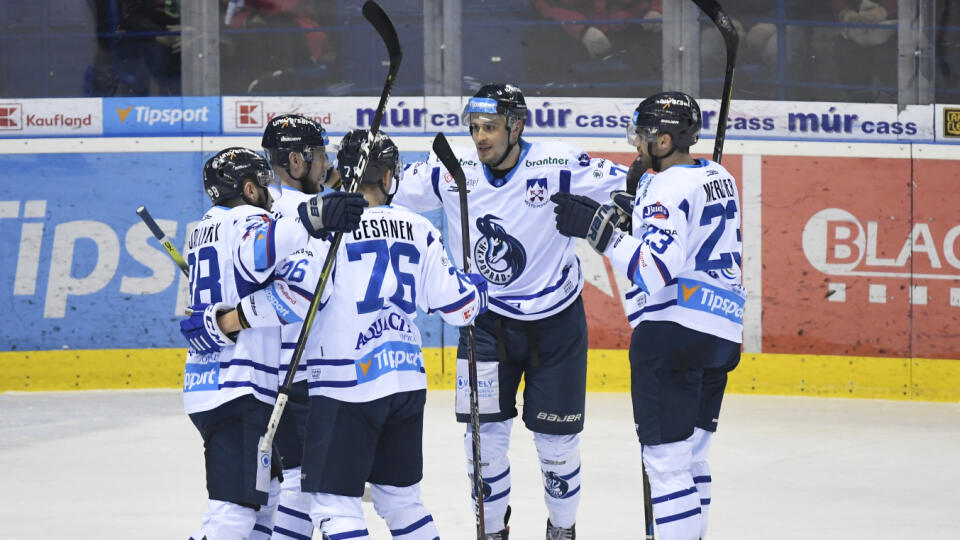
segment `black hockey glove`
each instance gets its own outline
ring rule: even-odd
[[[550,200],[556,204],[554,211],[556,215],[556,225],[559,232],[564,235],[581,238],[586,238],[593,216],[600,205],[595,201],[587,197],[565,193],[557,193],[551,196]]]
[[[627,233],[632,233],[632,217],[634,206],[634,195],[627,191],[612,191],[610,196],[613,203],[617,210],[619,221],[618,228]]]
[[[364,208],[368,206],[368,203],[362,194],[341,192],[330,189],[326,189],[298,206],[298,213],[302,223],[310,235],[316,238],[322,237],[325,233],[342,232],[350,232],[357,228]]]
[[[619,220],[616,208],[612,205],[602,205],[587,197],[565,193],[558,193],[551,196],[551,201],[555,203],[556,223],[558,231],[567,236],[583,238],[597,251],[602,254],[605,250],[612,236]]]

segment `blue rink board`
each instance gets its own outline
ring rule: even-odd
[[[0,166],[5,173],[0,183],[0,303],[0,346],[4,350],[95,349],[185,347],[178,330],[177,290],[183,278],[154,237],[144,238],[145,231],[135,209],[144,204],[182,252],[187,224],[200,218],[210,204],[202,189],[200,171],[207,154],[196,152],[165,153],[109,153],[25,155],[0,155]],[[443,324],[438,316],[421,314],[417,318],[425,346],[434,347],[456,344],[456,330]],[[425,152],[403,152],[405,163],[426,158]],[[440,210],[426,215],[444,231]],[[39,248],[28,238],[42,227]],[[177,234],[170,234],[175,221]]]

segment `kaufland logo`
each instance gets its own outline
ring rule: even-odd
[[[23,126],[22,119],[22,106],[18,103],[13,104],[6,104],[0,105],[0,130],[22,130]]]
[[[264,125],[263,105],[261,101],[242,101],[236,103],[237,127],[262,128]]]

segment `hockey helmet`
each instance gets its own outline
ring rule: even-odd
[[[670,134],[674,146],[687,150],[697,142],[702,124],[701,111],[696,101],[690,96],[684,93],[672,91],[657,94],[647,98],[638,105],[627,128],[627,137],[630,144],[635,147],[643,137],[651,139],[662,134]]]
[[[261,144],[268,161],[274,167],[287,167],[289,163],[289,152],[302,153],[305,161],[311,162],[313,158],[313,150],[323,149],[329,145],[329,139],[324,128],[319,123],[312,119],[298,114],[283,114],[272,119],[265,128]]]
[[[378,132],[370,149],[368,162],[360,183],[377,184],[383,188],[381,181],[386,170],[392,170],[394,180],[391,193],[383,192],[389,196],[395,193],[401,179],[403,171],[403,163],[397,146],[384,132]],[[337,156],[337,168],[344,182],[357,180],[356,175],[356,168],[359,164],[362,145],[367,141],[368,131],[363,129],[356,129],[347,133],[342,139]]]
[[[221,151],[206,161],[203,170],[204,189],[214,204],[220,204],[229,200],[242,197],[244,181],[253,181],[266,190],[271,184],[278,185],[278,179],[265,159],[253,150],[240,147],[232,147]]]
[[[522,92],[519,87],[511,84],[487,84],[480,88],[474,96],[469,99],[462,114],[462,122],[464,126],[469,126],[472,114],[476,113],[490,115],[504,115],[508,126],[512,128],[514,122],[526,119],[527,109]]]

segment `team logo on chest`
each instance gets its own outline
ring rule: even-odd
[[[529,206],[536,208],[544,206],[547,202],[549,198],[548,186],[546,178],[526,179],[526,189],[524,197],[524,202]]]
[[[524,270],[526,262],[526,255],[522,244],[515,238],[509,235],[503,227],[497,222],[501,218],[488,214],[476,220],[476,226],[482,237],[474,244],[474,260],[479,272],[487,281],[500,285],[505,285],[515,280]]]

